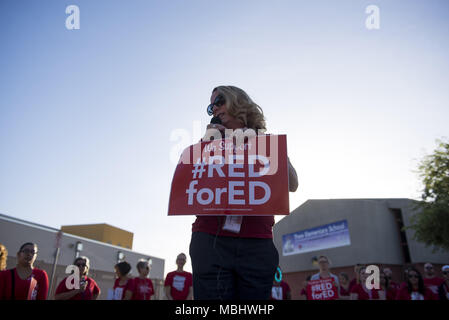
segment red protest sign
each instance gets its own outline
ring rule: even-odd
[[[246,143],[237,143],[231,139],[222,139],[209,142],[203,142],[191,146],[184,151],[178,164],[173,177],[170,195],[168,215],[289,215],[287,152],[286,135],[262,135],[247,139]]]
[[[308,282],[307,289],[307,294],[308,300],[333,300],[338,299],[338,289],[335,283],[333,278],[328,278],[326,279],[312,280]]]

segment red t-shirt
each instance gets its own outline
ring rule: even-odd
[[[409,293],[407,284],[406,286],[402,286],[400,290],[398,292],[396,298],[396,300],[437,300],[437,298],[433,293],[431,290],[426,287],[425,288],[424,296],[416,290],[413,290],[412,293]]]
[[[186,300],[189,292],[189,289],[192,285],[193,281],[191,273],[184,271],[180,272],[174,271],[167,274],[165,281],[164,286],[172,287],[170,291],[171,295],[174,300]]]
[[[82,292],[77,294],[68,300],[92,300],[94,295],[100,294],[100,289],[96,283],[93,279],[89,277],[85,277],[87,282],[87,286],[84,292]],[[65,277],[59,284],[56,290],[55,295],[71,291],[76,289],[68,289],[66,285],[66,281],[68,277]]]
[[[355,278],[350,281],[348,290],[351,291],[352,288],[356,285],[357,285],[357,279]]]
[[[423,279],[424,283],[424,285],[432,291],[434,295],[438,296],[438,288],[444,281],[444,279],[436,277],[432,277],[434,278],[425,278]]]
[[[340,297],[343,296],[350,296],[350,288],[348,285],[348,289],[342,288],[344,287],[340,285],[339,293]]]
[[[356,293],[358,296],[358,300],[374,300],[379,299],[378,289],[374,289],[368,290],[368,292],[363,288],[361,284],[356,284],[351,288],[350,293]]]
[[[17,273],[16,268],[14,268],[14,279],[15,285],[14,294],[15,300],[46,300],[48,292],[49,286],[49,282],[47,274],[44,270],[33,268],[31,276],[25,280],[23,280],[19,277]],[[5,270],[0,272],[0,300],[11,300],[11,295],[12,283],[11,270]]]
[[[288,284],[286,282],[282,281],[281,281],[279,285],[273,285],[272,289],[271,298],[269,299],[274,300],[286,300],[287,298],[287,293],[290,293],[290,288]]]
[[[128,280],[125,285],[120,285],[120,279],[117,278],[114,283],[114,288],[113,286],[114,292],[114,300],[122,300],[125,298],[125,294],[127,290],[134,292],[134,283],[133,279],[128,279]]]
[[[216,235],[218,230],[218,236],[223,236],[247,238],[273,238],[272,232],[272,228],[274,224],[274,216],[243,216],[242,222],[239,233],[236,233],[222,229],[226,216],[197,216],[196,221],[192,225],[192,232],[198,231]]]
[[[398,290],[396,286],[391,285],[386,291],[386,300],[396,300],[397,292]]]
[[[147,278],[143,279],[137,277],[133,279],[134,283],[133,285],[134,289],[132,300],[150,300],[152,295],[154,295],[154,290],[152,280]]]

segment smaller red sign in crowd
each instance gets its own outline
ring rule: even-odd
[[[333,278],[324,279],[314,280],[309,281],[307,287],[307,292],[308,300],[334,300],[338,299],[338,289]]]

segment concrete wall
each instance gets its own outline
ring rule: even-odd
[[[406,229],[406,235],[410,253],[412,262],[415,263],[422,263],[429,262],[439,264],[449,264],[449,252],[446,252],[439,250],[435,252],[432,252],[433,247],[426,247],[424,244],[414,240],[414,231],[411,229]],[[411,225],[410,218],[414,215],[420,212],[416,208],[416,202],[406,199],[394,199],[386,201],[390,208],[400,209],[402,211],[402,215],[405,227],[409,227]]]
[[[332,262],[333,267],[345,267],[352,266],[358,263],[371,264],[403,265],[405,262],[400,242],[400,232],[391,208],[401,209],[405,226],[410,226],[410,217],[413,212],[412,207],[414,201],[407,199],[337,199],[333,200],[309,200],[295,210],[276,224],[273,229],[275,244],[280,254],[280,264],[285,273],[306,271],[312,269],[312,257],[320,255],[327,255]],[[328,224],[341,220],[347,220],[349,230],[351,245],[294,255],[282,256],[282,236],[287,234]],[[427,261],[439,264],[449,264],[449,253],[432,253],[431,249],[414,240],[412,230],[407,230],[406,234],[412,263],[423,263]]]
[[[323,254],[330,258],[334,267],[343,267],[360,263],[366,263],[375,262],[380,263],[399,264],[403,263],[399,236],[393,215],[385,205],[376,201],[364,200],[309,200],[278,222],[274,227],[274,242],[280,254],[280,263],[285,272],[305,271],[311,268],[312,257]],[[347,220],[349,230],[351,245],[289,256],[282,256],[282,235],[287,234],[328,224],[342,220]]]
[[[108,289],[112,288],[114,279],[114,266],[117,262],[117,255],[119,251],[124,253],[126,261],[132,265],[132,276],[137,276],[136,265],[139,259],[152,259],[152,268],[150,273],[150,277],[155,285],[159,285],[164,278],[164,260],[159,258],[93,240],[64,233],[61,239],[60,253],[56,275],[56,284],[65,277],[65,266],[73,264],[75,257],[75,245],[79,240],[83,245],[83,249],[80,255],[87,256],[90,260],[91,269],[90,273],[98,283],[102,291],[100,298],[106,298]],[[35,242],[38,246],[38,252],[36,266],[45,269],[50,279],[54,260],[57,229],[47,227],[23,221],[0,214],[0,243],[4,244],[8,251],[8,268],[14,267],[16,263],[16,254],[22,244],[26,242]],[[163,298],[162,291],[159,298]]]

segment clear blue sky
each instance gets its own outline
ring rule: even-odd
[[[175,164],[170,160],[179,148],[198,141],[210,119],[205,112],[213,86],[225,84],[241,87],[263,108],[270,133],[287,133],[289,156],[299,175],[299,190],[290,197],[291,211],[308,199],[390,197],[418,198],[421,185],[414,171],[419,159],[435,148],[435,139],[448,136],[449,102],[449,2],[444,0],[416,1],[298,1],[200,1],[194,0],[172,1],[33,1],[1,0],[0,8],[0,213],[54,227],[72,224],[106,223],[134,232],[134,250],[166,259],[166,273],[175,268],[175,257],[180,252],[188,253],[193,217],[167,217],[169,190]],[[380,30],[368,30],[365,26],[367,5],[377,5],[380,10]],[[67,30],[65,8],[73,4],[80,8],[80,30]],[[186,270],[191,270],[189,258]]]

